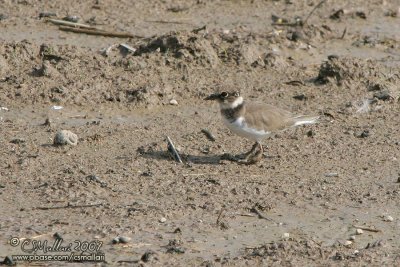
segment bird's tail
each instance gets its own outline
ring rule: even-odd
[[[306,116],[300,115],[302,116],[298,116],[294,118],[293,118],[295,122],[293,126],[296,126],[310,124],[318,123],[319,119],[319,116]]]

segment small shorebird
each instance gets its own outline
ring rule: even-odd
[[[274,132],[286,129],[290,127],[308,124],[312,124],[318,122],[319,116],[304,116],[302,115],[296,116],[287,111],[278,108],[267,104],[244,101],[243,97],[237,92],[222,92],[209,95],[205,100],[214,100],[218,102],[220,106],[220,109],[224,124],[234,133],[242,137],[246,138],[255,142],[251,150],[245,154],[246,156],[244,160],[239,160],[237,161],[249,164],[258,162],[262,158],[263,152],[263,147],[260,141],[269,136]]]

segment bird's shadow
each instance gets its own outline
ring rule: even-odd
[[[226,154],[220,155],[194,155],[182,153],[179,154],[181,158],[184,163],[195,164],[219,165],[221,164],[221,160],[229,160],[229,158]],[[142,157],[147,158],[158,160],[176,161],[168,151],[149,150],[151,151],[147,151],[139,153]]]

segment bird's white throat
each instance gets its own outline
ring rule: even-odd
[[[220,103],[221,110],[222,109],[233,109],[237,107],[243,103],[243,97],[240,96],[232,102],[224,103],[225,102]]]

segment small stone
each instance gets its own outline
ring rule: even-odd
[[[74,22],[75,23],[79,21],[79,17],[78,17],[74,15],[70,15],[63,18],[64,21]]]
[[[350,236],[349,240],[350,240],[354,241],[356,238],[354,235],[352,236]]]
[[[156,253],[152,251],[148,251],[146,252],[142,255],[141,260],[144,262],[149,262],[153,260],[157,260]]]
[[[299,94],[293,96],[294,99],[304,101],[302,100],[306,100],[309,98],[303,93]]]
[[[359,254],[359,250],[354,250],[354,254],[356,255]]]
[[[163,217],[161,218],[160,218],[159,222],[164,223],[168,220],[164,217]]]
[[[54,145],[69,145],[76,146],[78,142],[78,138],[76,134],[75,134],[70,131],[66,130],[62,130],[56,133],[54,140]]]
[[[390,93],[389,91],[384,90],[380,90],[380,91],[375,92],[373,96],[378,99],[381,100],[385,101],[393,99],[393,98]]]
[[[334,54],[330,55],[327,56],[328,60],[340,59],[339,58],[339,56]]]
[[[43,126],[51,126],[51,122],[52,123],[50,119],[48,118],[46,118],[45,123],[44,121]]]
[[[125,244],[130,242],[131,238],[123,236],[120,236],[119,238],[119,242]]]
[[[63,239],[62,235],[59,233],[57,232],[53,234],[53,237],[58,240],[59,239]]]
[[[358,228],[357,230],[356,228],[356,234],[359,235],[363,234],[365,232],[363,230]]]
[[[367,128],[366,130],[363,130],[363,131],[356,134],[356,137],[361,138],[368,138],[366,137],[370,136],[370,132]]]
[[[10,142],[10,143],[17,144],[25,143],[26,142],[25,139],[21,138],[14,138],[16,139],[12,139]]]
[[[120,243],[120,238],[119,237],[115,237],[112,241],[112,244],[116,244]]]
[[[50,108],[53,110],[59,110],[63,109],[63,106],[61,106],[55,105]]]
[[[390,222],[394,221],[394,218],[392,216],[388,215],[387,217],[386,215],[384,220]]]
[[[173,99],[172,98],[169,102],[170,105],[178,105],[178,104],[177,100]]]
[[[352,241],[348,240],[344,242],[344,246],[350,246],[354,243]]]
[[[290,234],[288,233],[284,233],[282,236],[283,239],[288,239],[290,236]]]

